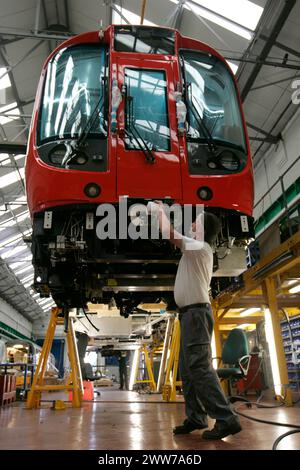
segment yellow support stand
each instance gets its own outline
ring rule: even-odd
[[[171,343],[169,356],[167,360],[165,379],[164,384],[162,388],[162,396],[163,400],[168,401],[176,401],[176,386],[182,386],[182,381],[177,380],[180,346],[180,322],[177,317],[174,321]]]
[[[60,385],[43,385],[44,377],[46,371],[49,354],[51,350],[56,328],[59,325],[64,325],[64,319],[59,308],[52,308],[51,312],[51,316],[46,335],[35,373],[31,389],[28,394],[26,409],[38,408],[40,406],[41,396],[43,391],[72,391],[72,406],[78,408],[82,406],[83,386],[81,372],[78,356],[77,345],[72,320],[68,318],[68,330],[66,334],[67,338],[68,353],[71,369],[69,383]]]
[[[143,380],[137,379],[138,371],[138,366],[136,372],[135,384],[142,383],[147,383],[151,386],[150,387],[153,392],[156,390],[156,384],[154,378],[151,361],[147,347],[144,344],[140,349],[140,356],[141,358],[144,354],[146,368],[147,370],[148,375],[148,379]]]

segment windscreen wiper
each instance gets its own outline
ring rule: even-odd
[[[188,111],[191,111],[198,126],[198,129],[201,129],[205,137],[205,141],[207,142],[209,149],[214,154],[216,150],[216,146],[214,142],[213,136],[208,128],[205,124],[193,102],[193,97],[190,99],[188,95],[189,91],[189,87],[191,84],[187,82],[186,77],[186,71],[184,61],[182,61],[182,68],[185,87],[184,85],[184,96],[186,104]]]
[[[134,123],[133,115],[132,111],[133,105],[133,97],[129,96],[127,96],[128,106],[128,115],[127,126],[128,130],[125,129],[125,132],[132,141],[132,137],[137,143],[140,149],[144,154],[147,162],[152,163],[156,162],[155,161],[155,157],[150,148],[136,127]],[[141,143],[142,141],[143,145]]]
[[[68,148],[67,152],[62,162],[62,166],[66,166],[70,164],[74,158],[76,158],[77,154],[82,148],[88,136],[96,121],[99,116],[103,111],[105,103],[104,94],[104,86],[102,83],[102,92],[100,97],[95,107],[82,130],[79,135],[74,145],[71,144],[67,146]]]

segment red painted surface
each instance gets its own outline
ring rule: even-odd
[[[155,152],[156,160],[155,164],[149,164],[141,151],[126,151],[121,132],[116,136],[108,134],[108,171],[100,173],[56,168],[47,165],[39,158],[36,145],[36,136],[39,106],[48,62],[57,51],[68,46],[83,43],[100,43],[98,32],[85,33],[70,39],[59,46],[49,57],[44,65],[37,93],[28,148],[26,167],[26,182],[28,203],[31,214],[51,207],[77,203],[117,202],[120,195],[143,198],[162,198],[169,196],[180,204],[193,204],[202,203],[197,196],[198,187],[209,186],[213,192],[213,197],[206,205],[236,210],[251,216],[253,205],[253,175],[249,144],[244,116],[243,120],[248,152],[248,160],[245,168],[241,173],[226,175],[197,176],[189,174],[185,138],[177,136],[177,128],[175,102],[172,93],[181,79],[177,55],[171,56],[113,52],[113,27],[108,27],[102,42],[110,46],[110,69],[118,66],[118,80],[120,87],[123,81],[123,71],[125,66],[165,70],[168,81],[168,103],[171,137],[171,152]],[[176,51],[181,48],[186,48],[206,51],[225,61],[214,49],[199,41],[184,37],[176,31]],[[91,182],[99,184],[102,189],[100,197],[90,200],[83,192],[84,187]],[[124,127],[124,103],[121,103],[118,115],[119,131]]]

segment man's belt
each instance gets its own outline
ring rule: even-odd
[[[193,308],[211,308],[211,304],[209,303],[194,303],[196,304],[192,304],[179,308],[178,309],[178,310],[180,313],[184,313],[190,309]]]

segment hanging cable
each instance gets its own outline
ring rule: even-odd
[[[100,331],[91,321],[88,317],[88,315],[83,307],[82,308],[83,312],[86,318],[93,328],[98,332]]]

